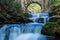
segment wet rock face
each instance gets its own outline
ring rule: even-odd
[[[44,23],[44,18],[40,18],[36,19],[36,22],[39,23]]]

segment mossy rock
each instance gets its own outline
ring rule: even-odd
[[[57,22],[58,27],[60,27],[60,18]]]
[[[49,35],[51,36],[52,34],[52,36],[56,34],[55,33],[57,29],[56,26],[57,28],[57,24],[55,23],[48,23],[44,26],[43,27],[41,31],[42,34]]]
[[[51,23],[53,22],[47,23],[43,26],[43,27],[41,31],[42,34],[52,36],[56,36],[60,37],[60,20],[59,20],[55,23]]]

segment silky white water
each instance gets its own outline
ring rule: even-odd
[[[0,28],[0,40],[46,40],[45,36],[44,35],[41,35],[41,30],[43,25],[44,26],[44,24],[49,21],[49,16],[48,13],[38,13],[38,14],[31,14],[31,16],[29,16],[29,19],[33,21],[32,23],[27,23],[27,24],[5,24],[5,25],[4,24],[2,28]],[[44,23],[39,23],[35,21],[38,20],[39,18],[43,18],[44,20],[43,21]],[[42,39],[41,38],[42,38]],[[43,39],[44,38],[44,39]]]

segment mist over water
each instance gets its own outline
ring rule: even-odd
[[[42,35],[41,33],[42,25],[43,27],[45,23],[49,21],[49,17],[48,13],[39,13],[35,14],[31,13],[29,15],[29,19],[33,21],[32,23],[22,24],[6,24],[2,26],[4,27],[0,28],[0,40],[47,40],[45,35]],[[43,18],[43,23],[38,21],[37,23],[37,19],[38,20],[41,18]]]

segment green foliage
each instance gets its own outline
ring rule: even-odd
[[[60,0],[55,0],[53,4],[50,6],[60,6]]]
[[[55,0],[53,3],[52,5],[51,3],[51,9],[50,7],[51,11],[50,13],[53,15],[51,16],[56,15],[58,15],[56,14],[60,15],[60,1],[59,0]]]

